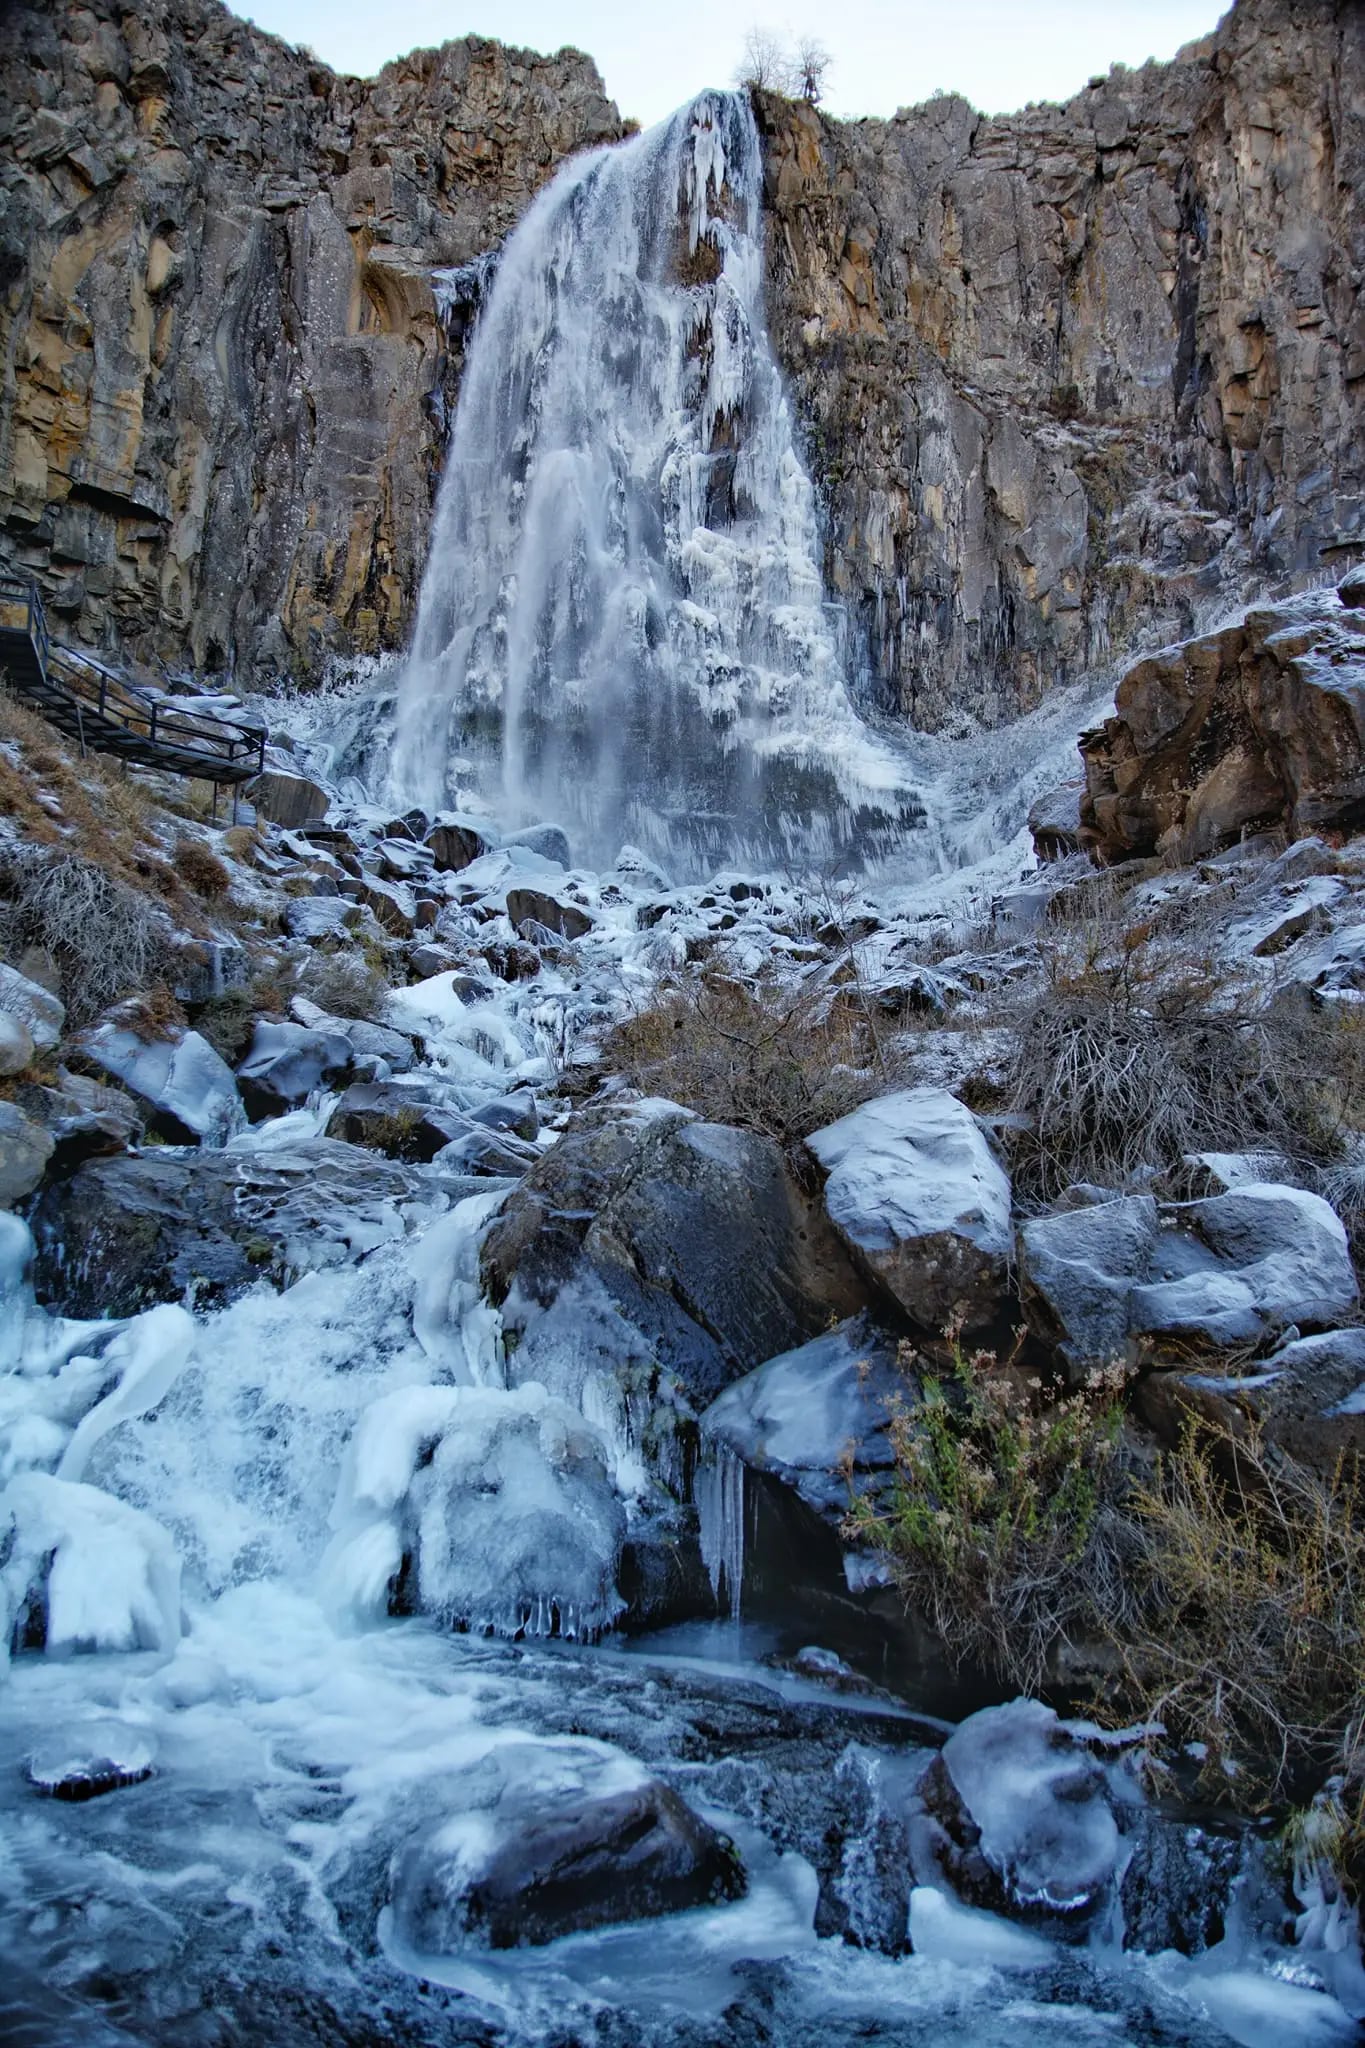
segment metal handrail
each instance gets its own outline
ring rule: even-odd
[[[25,603],[27,632],[32,642],[44,684],[53,679],[74,700],[78,717],[83,704],[136,738],[143,732],[149,746],[194,756],[211,769],[215,763],[232,767],[254,760],[256,772],[263,770],[266,735],[262,729],[215,715],[180,711],[157,693],[132,684],[85,651],[52,643],[40,592],[34,579],[0,572],[0,603]]]

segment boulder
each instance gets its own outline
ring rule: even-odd
[[[40,1185],[54,1150],[54,1138],[44,1126],[10,1102],[0,1100],[0,1208],[8,1208],[32,1194]]]
[[[66,1179],[47,1182],[32,1218],[36,1248],[35,1285],[40,1299],[74,1316],[129,1316],[155,1304],[191,1297],[204,1305],[228,1301],[263,1279],[282,1286],[302,1272],[350,1262],[379,1243],[402,1236],[410,1209],[421,1216],[447,1200],[442,1184],[358,1147],[319,1138],[266,1152],[149,1150],[144,1153],[88,1160]]]
[[[934,1087],[902,1090],[870,1102],[809,1138],[806,1146],[828,1175],[823,1196],[829,1217],[858,1262],[904,1311],[925,1328],[938,1329],[957,1318],[968,1330],[984,1327],[995,1318],[1004,1296],[1012,1247],[1009,1183],[972,1114],[952,1096]]]
[[[368,873],[347,886],[357,902],[372,913],[383,931],[391,937],[408,939],[413,936],[416,926],[416,903],[410,889],[404,884],[386,881]]]
[[[467,1766],[459,1776],[457,1808],[397,1852],[391,1872],[392,1923],[401,1941],[417,1954],[446,1955],[478,1947],[497,1949],[539,1944],[585,1930],[666,1914],[741,1896],[746,1888],[742,1864],[730,1841],[697,1816],[678,1796],[623,1753],[598,1742],[563,1739],[504,1743]]]
[[[1038,860],[1050,863],[1080,851],[1081,805],[1085,784],[1078,778],[1040,796],[1030,809],[1027,821]]]
[[[864,1307],[865,1290],[821,1208],[793,1182],[776,1142],[756,1134],[701,1122],[673,1104],[647,1102],[584,1114],[544,1153],[508,1201],[485,1241],[482,1258],[485,1283],[514,1326],[529,1310],[550,1309],[570,1281],[589,1280],[606,1295],[618,1324],[628,1325],[692,1403],[705,1406],[727,1383]],[[542,1317],[537,1333],[551,1342],[549,1320]]]
[[[432,854],[437,872],[460,872],[491,849],[492,837],[476,822],[456,814],[440,814],[435,819],[425,841]]]
[[[1065,1722],[1039,1701],[1022,1698],[972,1714],[953,1732],[921,1782],[920,1799],[930,1825],[919,1830],[916,1861],[932,1859],[963,1903],[1045,1923],[1051,1932],[1079,1940],[1113,1900],[1127,1861],[1126,1837],[1143,1803],[1136,1783],[1121,1763],[1097,1757],[1087,1744],[1088,1728]]]
[[[538,935],[527,927],[535,926],[572,942],[593,930],[594,918],[574,903],[561,901],[543,890],[527,887],[514,887],[507,891],[507,914],[513,926],[522,938],[533,938]]]
[[[569,842],[562,828],[548,823],[540,823],[523,829],[507,836],[503,842],[505,846],[525,848],[544,859],[567,870],[572,864]]]
[[[794,1489],[810,1507],[837,1526],[848,1512],[850,1481],[861,1493],[885,1479],[895,1465],[888,1427],[893,1409],[913,1399],[916,1382],[898,1367],[896,1343],[861,1315],[766,1363],[725,1389],[701,1416],[702,1439],[721,1444],[752,1469],[767,1472]]]
[[[419,1386],[396,1389],[368,1405],[353,1433],[331,1518],[335,1534],[322,1572],[333,1607],[363,1617],[392,1606],[436,1616],[446,1624],[508,1635],[594,1637],[613,1624],[623,1606],[615,1582],[627,1518],[609,1471],[603,1441],[581,1415],[534,1383],[517,1387]]]
[[[260,817],[285,827],[296,828],[325,817],[329,800],[325,791],[311,779],[277,767],[272,767],[265,770],[248,784],[245,791]]]
[[[197,1031],[177,1029],[150,1041],[121,1020],[124,1014],[121,1008],[78,1039],[77,1048],[82,1063],[117,1081],[144,1109],[148,1126],[168,1143],[220,1145],[245,1126],[246,1121],[233,1072],[213,1047]]]
[[[0,1077],[12,1077],[22,1072],[32,1063],[35,1056],[35,1044],[27,1025],[19,1018],[6,1011],[0,1010]]]
[[[1365,824],[1365,614],[1332,591],[1315,590],[1274,606],[1253,608],[1237,623],[1146,657],[1127,672],[1117,690],[1115,716],[1080,739],[1087,785],[1081,808],[1081,840],[1107,864],[1137,855],[1170,854],[1185,861],[1201,858],[1256,831],[1283,828],[1297,835],[1332,829],[1351,833]]]
[[[340,896],[331,895],[292,898],[284,914],[285,931],[292,937],[312,943],[345,937],[364,921],[364,908],[360,903]]]
[[[59,1042],[65,1027],[65,1008],[59,998],[47,988],[8,965],[0,962],[0,1010],[26,1029],[36,1049],[41,1052],[53,1049]]]
[[[1257,1428],[1267,1442],[1328,1480],[1346,1458],[1358,1466],[1365,1457],[1365,1328],[1354,1327],[1291,1340],[1252,1371],[1239,1373],[1167,1371],[1150,1374],[1139,1384],[1135,1399],[1138,1414],[1166,1444],[1176,1445],[1189,1418],[1209,1420],[1237,1439]]]
[[[77,1804],[147,1780],[155,1773],[156,1742],[145,1731],[113,1719],[101,1719],[49,1730],[24,1758],[23,1776],[38,1795]]]
[[[294,1023],[257,1020],[249,1053],[237,1068],[237,1083],[251,1121],[282,1113],[305,1102],[315,1088],[345,1078],[354,1061],[354,1047],[345,1033],[311,1029]]]
[[[1026,1315],[1037,1334],[1053,1344],[1073,1375],[1132,1357],[1138,1337],[1196,1339],[1215,1346],[1262,1339],[1291,1324],[1330,1324],[1354,1307],[1358,1291],[1342,1224],[1328,1204],[1315,1194],[1282,1185],[1255,1182],[1196,1202],[1160,1205],[1147,1196],[1106,1200],[1032,1219],[1018,1232],[1021,1287]]]
[[[411,1163],[427,1163],[467,1129],[466,1121],[460,1114],[430,1101],[416,1090],[387,1082],[352,1083],[341,1097],[327,1125],[325,1135]]]

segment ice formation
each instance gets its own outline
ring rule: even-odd
[[[723,854],[771,865],[875,848],[920,820],[905,766],[860,723],[844,687],[837,626],[823,601],[814,502],[763,319],[760,146],[747,94],[709,93],[635,141],[571,160],[506,243],[472,348],[445,465],[411,657],[401,683],[391,790],[437,809],[483,790],[512,822],[562,816],[580,857],[604,867],[625,839],[680,871],[701,872]]]

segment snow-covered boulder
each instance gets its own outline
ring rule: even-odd
[[[561,827],[549,823],[540,823],[522,829],[507,836],[503,843],[507,847],[517,847],[529,850],[541,858],[567,870],[572,864],[569,842]]]
[[[51,1728],[24,1758],[23,1774],[30,1787],[40,1795],[71,1803],[83,1802],[121,1788],[144,1782],[155,1773],[156,1744],[148,1732],[109,1717]]]
[[[848,1510],[849,1476],[862,1488],[889,1472],[895,1462],[887,1430],[894,1404],[913,1397],[913,1382],[898,1368],[895,1344],[861,1316],[769,1361],[724,1390],[700,1418],[703,1438],[723,1445],[752,1469],[769,1472],[796,1490],[811,1508],[838,1523]]]
[[[917,1874],[926,1876],[934,1864],[964,1904],[1045,1920],[1060,1931],[1087,1926],[1114,1898],[1126,1864],[1125,1837],[1142,1805],[1139,1787],[1123,1762],[1121,1748],[1096,1753],[1099,1731],[1064,1721],[1039,1701],[1023,1698],[973,1714],[956,1729],[920,1783],[923,1817],[912,1832]]]
[[[42,1648],[50,1655],[65,1652],[169,1651],[180,1637],[180,1562],[170,1535],[152,1516],[94,1487],[31,1471],[15,1476],[0,1495],[0,1650]]]
[[[291,937],[313,943],[345,937],[364,921],[364,908],[360,903],[340,896],[308,896],[291,899],[285,912],[285,929]]]
[[[346,1077],[355,1058],[350,1040],[343,1033],[311,1029],[294,1023],[257,1021],[248,1055],[237,1067],[237,1081],[247,1112],[254,1122],[304,1103],[315,1089]]]
[[[1190,1203],[1160,1205],[1147,1196],[1103,1201],[1030,1220],[1018,1232],[1024,1307],[1037,1333],[1052,1342],[1075,1375],[1124,1358],[1139,1336],[1185,1336],[1220,1345],[1260,1339],[1292,1324],[1330,1324],[1355,1307],[1357,1287],[1343,1226],[1327,1202],[1310,1192],[1262,1182]]]
[[[385,1612],[405,1561],[412,1604],[452,1625],[505,1634],[593,1636],[610,1626],[622,1608],[615,1576],[625,1531],[625,1511],[611,1481],[601,1441],[581,1416],[532,1382],[513,1391],[467,1386],[411,1387],[380,1397],[362,1415],[347,1450],[331,1520],[336,1533],[324,1571],[335,1606],[363,1615]]]
[[[558,1739],[502,1741],[491,1745],[442,1787],[443,1817],[395,1853],[391,1871],[392,1932],[411,1955],[436,1957],[478,1947],[499,1949],[544,1943],[583,1930],[656,1916],[740,1896],[745,1888],[743,1868],[733,1845],[632,1758],[600,1741]]]
[[[594,918],[578,905],[544,889],[528,887],[513,887],[507,891],[507,914],[514,928],[523,937],[538,937],[538,928],[572,942],[593,930]]]
[[[65,1008],[61,1001],[48,990],[5,963],[0,963],[0,1011],[17,1020],[26,1029],[38,1051],[49,1051],[57,1045],[65,1027]]]
[[[903,1090],[869,1102],[807,1140],[808,1148],[826,1172],[825,1206],[833,1224],[864,1268],[922,1326],[938,1329],[957,1316],[967,1328],[981,1328],[993,1319],[1003,1296],[1011,1250],[1010,1185],[973,1115],[951,1095],[934,1087]]]
[[[460,1113],[432,1100],[425,1092],[393,1082],[363,1082],[350,1085],[341,1096],[327,1126],[327,1136],[377,1151],[390,1157],[411,1162],[428,1162],[466,1130],[466,1120]]]
[[[477,821],[457,813],[443,813],[436,816],[426,837],[425,843],[432,853],[437,873],[459,873],[491,849],[492,839],[486,828]]]
[[[118,1013],[81,1036],[81,1060],[120,1083],[146,1109],[149,1126],[170,1143],[220,1146],[247,1124],[234,1075],[225,1061],[196,1030],[177,1031],[149,1040],[119,1021]]]
[[[54,1139],[45,1127],[8,1101],[0,1101],[0,1210],[21,1201],[39,1186],[54,1150]]]

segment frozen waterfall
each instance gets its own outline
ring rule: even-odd
[[[448,449],[411,657],[403,674],[390,770],[393,796],[434,808],[484,799],[511,825],[550,815],[568,824],[578,858],[606,865],[627,839],[681,871],[705,872],[719,860],[807,866],[881,851],[923,821],[904,763],[860,721],[847,695],[839,652],[841,615],[823,602],[814,498],[794,443],[792,416],[764,324],[760,145],[747,95],[707,92],[653,131],[567,163],[506,244],[472,347]]]

